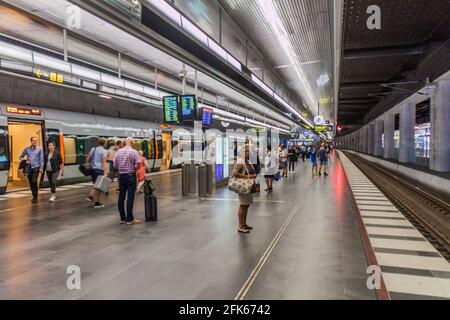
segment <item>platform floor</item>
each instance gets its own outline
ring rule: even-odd
[[[275,184],[273,194],[260,193],[249,211],[249,224],[255,228],[249,235],[236,233],[237,196],[224,188],[219,189],[212,199],[181,199],[181,173],[166,174],[153,177],[158,190],[159,222],[132,226],[120,225],[116,207],[117,195],[112,192],[107,199],[105,208],[93,210],[85,200],[89,186],[60,191],[57,203],[51,204],[46,201],[48,194],[42,194],[39,205],[31,205],[28,197],[8,198],[0,202],[0,213],[2,220],[0,227],[0,299],[234,299],[240,291],[244,299],[375,299],[375,293],[366,287],[367,263],[351,202],[349,185],[339,159],[336,154],[331,165],[329,177],[311,177],[311,163],[298,163],[295,173]],[[75,264],[81,268],[81,290],[68,290],[66,268]],[[143,219],[143,197],[139,195],[135,207],[135,216]],[[265,261],[253,282],[246,281],[261,261]]]

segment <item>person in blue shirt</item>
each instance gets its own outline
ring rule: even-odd
[[[100,138],[98,142],[98,146],[91,149],[87,157],[87,162],[91,163],[92,170],[91,175],[94,185],[98,176],[107,176],[107,158],[108,154],[107,150],[103,147],[106,145],[106,139]],[[86,200],[90,202],[94,202],[94,208],[101,208],[105,206],[100,202],[100,191],[92,187],[90,194]]]
[[[43,149],[37,145],[38,141],[36,137],[30,137],[31,145],[25,148],[20,156],[19,161],[26,161],[26,163],[29,167],[28,174],[28,178],[30,189],[32,193],[32,203],[37,203],[38,191],[38,180],[39,174],[43,174],[44,160],[44,156]]]
[[[312,164],[312,175],[317,175],[317,154],[316,149],[313,145],[310,150],[310,160]]]

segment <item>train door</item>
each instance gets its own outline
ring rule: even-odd
[[[146,156],[148,160],[147,161],[148,166],[150,171],[153,171],[155,164],[156,156],[156,152],[155,137],[153,133],[152,135],[147,141],[147,154]]]
[[[161,169],[161,165],[163,156],[163,150],[164,152],[162,140],[162,135],[161,131],[156,131],[155,134],[155,158],[154,165],[152,171],[158,171]]]
[[[162,139],[163,153],[161,161],[161,170],[166,170],[170,169],[172,154],[172,136],[171,132],[162,132]]]
[[[10,191],[21,189],[28,188],[28,181],[26,176],[24,176],[22,170],[19,170],[19,165],[20,163],[19,158],[23,150],[30,145],[30,138],[34,136],[38,141],[38,146],[43,147],[44,143],[43,130],[43,122],[29,122],[10,120],[8,122],[9,150],[9,154],[10,164],[7,189]]]

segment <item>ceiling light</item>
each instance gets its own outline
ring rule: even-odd
[[[99,95],[98,96],[105,99],[110,99],[113,97],[109,96],[106,95],[101,94]]]

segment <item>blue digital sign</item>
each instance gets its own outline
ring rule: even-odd
[[[194,121],[196,118],[197,103],[196,96],[194,95],[184,95],[180,97],[181,99],[181,113],[182,121]]]
[[[213,117],[212,118],[213,112],[213,110],[208,108],[203,108],[202,111],[202,125],[207,126],[211,126]]]

